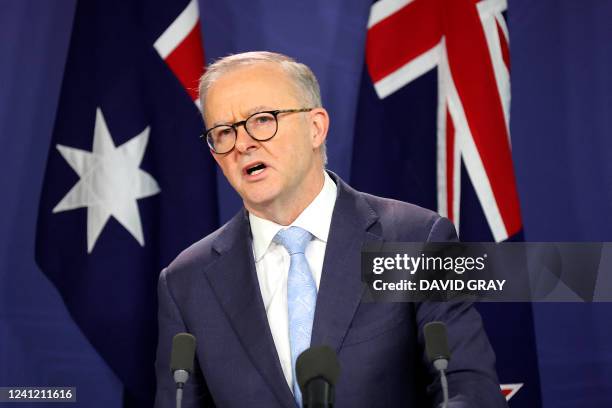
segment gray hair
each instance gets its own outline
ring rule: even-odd
[[[307,66],[283,54],[265,51],[256,51],[230,55],[217,60],[208,66],[199,83],[199,98],[203,111],[205,110],[205,101],[207,93],[211,87],[221,76],[239,68],[265,63],[272,63],[276,64],[286,73],[296,89],[297,94],[296,96],[304,106],[301,107],[316,108],[322,107],[319,83],[311,69]],[[324,164],[327,164],[326,144],[321,145],[321,152]]]

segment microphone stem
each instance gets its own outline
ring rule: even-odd
[[[183,392],[182,386],[181,388],[177,388],[176,393],[176,408],[181,408]]]
[[[446,376],[445,371],[446,370],[442,369],[440,371],[440,378],[443,395],[443,399],[442,408],[447,408],[449,396],[448,395],[448,384]]]

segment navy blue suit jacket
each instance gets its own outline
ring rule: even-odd
[[[438,241],[457,240],[453,224],[435,213],[413,205],[357,192],[331,173],[338,187],[338,194],[332,218],[317,301],[311,345],[327,344],[337,351],[342,371],[336,390],[336,407],[435,407],[442,397],[436,375],[425,357],[422,326],[429,321],[440,320],[447,323],[452,356],[448,372],[450,394],[455,403],[451,406],[492,408],[507,406],[500,391],[494,365],[495,357],[482,326],[481,318],[471,305],[464,303],[363,303],[364,289],[360,269],[360,249],[368,241]],[[251,236],[247,213],[243,210],[221,228],[184,251],[161,273],[159,281],[159,339],[156,365],[157,377],[156,407],[175,407],[175,386],[168,368],[172,337],[179,332],[190,332],[197,337],[196,371],[185,387],[183,407],[215,406],[224,408],[263,407],[295,408],[295,403],[283,373],[268,323],[256,274],[251,246]]]

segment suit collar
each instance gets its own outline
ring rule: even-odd
[[[378,220],[378,216],[374,210],[364,197],[366,195],[357,191],[351,187],[337,175],[331,171],[327,171],[331,178],[337,184],[337,198],[332,217],[332,221],[336,218],[348,219],[352,220],[355,227],[365,231],[369,230],[372,225]]]
[[[223,226],[213,241],[212,244],[213,249],[219,254],[223,254],[228,251],[240,241],[245,239],[245,237],[250,238],[250,232],[248,229],[248,212],[243,208]]]

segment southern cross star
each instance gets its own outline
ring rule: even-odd
[[[116,148],[107,126],[101,110],[97,107],[92,152],[61,145],[56,146],[63,157],[78,175],[80,179],[55,207],[52,213],[87,207],[87,249],[90,254],[111,215],[132,235],[141,246],[145,245],[144,236],[137,201],[135,200],[160,193],[160,188],[152,176],[139,168],[148,142],[150,128],[146,127],[142,132],[120,146]]]

